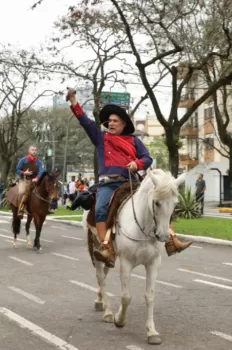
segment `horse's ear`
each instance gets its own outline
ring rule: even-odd
[[[157,187],[158,183],[157,176],[156,178],[154,174],[151,170],[149,174],[150,176],[152,181],[155,187]]]
[[[178,187],[183,183],[185,182],[186,177],[186,173],[181,174],[176,180],[175,178],[175,183],[177,186]]]

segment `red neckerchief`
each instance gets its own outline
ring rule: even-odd
[[[29,156],[28,154],[26,157],[27,158],[29,162],[33,163],[36,162],[37,158],[38,157],[31,158],[30,154]]]
[[[136,150],[133,144],[132,144],[125,138],[121,136],[112,135],[113,140],[117,142],[114,143],[114,146],[117,151],[122,151],[128,153],[128,155],[131,155],[135,160],[136,158]]]

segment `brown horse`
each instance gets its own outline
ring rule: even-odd
[[[58,186],[57,175],[53,174],[49,174],[45,172],[40,179],[37,185],[32,184],[33,188],[30,195],[26,205],[27,217],[27,221],[25,226],[27,238],[27,243],[28,247],[31,247],[30,231],[29,230],[32,219],[34,219],[34,222],[36,230],[36,237],[35,235],[33,250],[40,252],[42,251],[40,243],[40,236],[43,224],[47,215],[49,211],[50,204],[58,200],[58,194],[59,188]],[[17,215],[18,211],[18,186],[14,186],[8,191],[7,195],[7,199],[13,212],[12,227],[14,235],[14,247],[17,248],[17,236],[20,232],[21,220]]]

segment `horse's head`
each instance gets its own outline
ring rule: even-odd
[[[47,174],[45,181],[45,185],[46,191],[48,194],[49,200],[52,202],[56,202],[59,198],[59,187],[57,178],[59,174],[51,174],[47,173],[46,176]]]
[[[161,170],[155,169],[149,173],[150,178],[152,186],[152,191],[149,192],[151,200],[149,202],[150,210],[151,210],[156,227],[156,231],[155,234],[158,240],[162,242],[166,242],[169,240],[170,232],[169,226],[170,224],[170,219],[174,211],[176,205],[178,201],[178,193],[179,195],[178,187],[183,183],[185,178],[185,174],[183,174],[176,179],[169,172],[165,172]]]

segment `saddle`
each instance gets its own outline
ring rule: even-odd
[[[109,213],[108,218],[106,223],[107,227],[107,229],[111,229],[115,225],[120,210],[127,201],[131,196],[130,184],[131,183],[127,182],[123,184],[114,192],[114,193],[111,198],[109,206]],[[91,208],[87,216],[87,223],[89,226],[96,227],[95,210],[95,206],[96,202],[94,202],[94,204]],[[140,184],[140,183],[136,182],[132,182],[132,189],[134,194],[136,191]]]
[[[17,185],[15,186],[10,188],[6,195],[6,198],[8,203],[14,205],[12,206],[18,207],[18,196],[19,194],[18,187]]]

